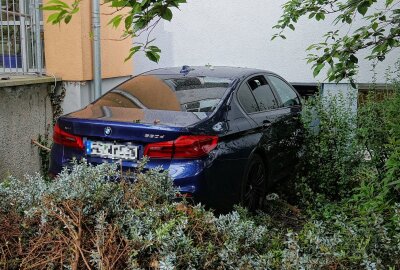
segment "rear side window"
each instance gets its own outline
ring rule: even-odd
[[[126,82],[109,92],[94,103],[93,106],[105,107],[133,108],[142,109],[194,112],[212,112],[219,103],[224,94],[231,84],[231,80],[227,78],[209,77],[204,76],[192,77],[166,77],[162,75],[143,75],[134,78]]]
[[[284,81],[277,77],[273,76],[267,76],[270,80],[281,100],[284,107],[294,106],[296,105],[300,105],[300,100],[295,91]]]
[[[256,76],[249,80],[248,79],[248,84],[254,97],[256,100],[260,111],[264,111],[274,109],[278,107],[278,105],[272,90],[264,76]]]
[[[239,102],[243,108],[247,113],[251,113],[259,111],[259,109],[256,101],[249,87],[246,83],[243,83],[239,90],[237,95]]]

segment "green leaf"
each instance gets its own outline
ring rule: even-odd
[[[133,15],[130,15],[126,17],[125,20],[125,29],[130,29],[132,27],[133,19]]]
[[[119,26],[122,20],[123,16],[122,15],[118,15],[114,17],[113,17],[108,24],[112,24],[113,27],[116,28]]]
[[[171,21],[171,20],[173,16],[171,9],[167,8],[166,8],[164,12],[161,15],[162,18],[166,20]]]
[[[80,8],[76,7],[73,9],[72,10],[70,13],[72,15],[78,12],[80,10],[78,9]]]
[[[315,67],[313,72],[313,76],[316,77],[324,67],[325,65],[325,63],[320,63],[322,64],[319,64]]]
[[[45,5],[47,6],[42,6],[41,9],[44,10],[56,11],[60,11],[62,8],[59,6],[49,6]]]
[[[53,5],[51,4],[59,5],[65,8],[65,9],[69,9],[69,5],[62,1],[58,0],[52,0],[48,1],[46,5]]]
[[[147,48],[152,51],[158,53],[162,52],[161,51],[157,46],[148,46]]]
[[[148,59],[154,62],[158,63],[159,59],[160,59],[160,55],[158,53],[151,51],[146,51],[146,55]]]
[[[128,5],[127,1],[122,1],[112,0],[111,7],[115,7],[117,8],[124,7]]]
[[[316,16],[316,20],[318,21],[326,19],[325,18],[325,14],[323,13],[317,13]]]
[[[377,22],[375,22],[372,24],[372,28],[375,32],[377,30],[378,26],[379,26]]]
[[[147,5],[149,1],[150,3],[150,0],[142,0],[141,5],[143,7]]]
[[[54,24],[54,23],[58,23],[56,21],[59,15],[59,13],[54,13],[50,15],[49,14],[49,18],[48,16],[47,22],[50,22]]]
[[[126,62],[127,61],[132,58],[133,55],[142,49],[142,46],[135,46],[131,48],[130,51],[129,55],[126,57],[124,61]]]
[[[390,6],[393,2],[395,0],[386,0],[386,7]]]
[[[72,17],[72,15],[67,15],[64,20],[65,23],[67,24],[71,21]]]
[[[357,89],[357,86],[354,80],[350,78],[350,83],[353,89]]]
[[[381,44],[377,46],[372,50],[372,53],[379,53],[385,50],[386,46],[385,44]]]
[[[357,64],[359,60],[358,59],[355,55],[350,55],[349,60],[352,62]]]
[[[370,7],[370,3],[367,1],[362,2],[360,5],[359,4],[357,8],[358,12],[364,16],[367,12],[369,7]]]

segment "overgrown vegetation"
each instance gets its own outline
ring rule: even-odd
[[[338,96],[327,99],[318,96],[306,102],[302,119],[306,128],[303,153],[296,181],[292,184],[297,192],[289,201],[300,209],[301,214],[275,195],[269,195],[264,211],[253,215],[239,207],[230,214],[216,216],[199,205],[193,206],[184,201],[176,201],[177,190],[173,186],[167,172],[156,169],[143,172],[143,164],[138,168],[135,185],[124,181],[112,181],[121,177],[116,165],[105,164],[94,167],[84,163],[75,163],[69,170],[65,169],[54,181],[46,181],[40,174],[22,179],[10,178],[0,183],[0,269],[254,269],[400,269],[400,201],[399,197],[400,147],[400,85],[394,80],[382,99],[382,92],[372,90],[368,98],[356,113],[344,97]],[[393,78],[400,78],[400,73],[393,73]]]

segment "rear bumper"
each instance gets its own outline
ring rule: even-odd
[[[193,194],[195,196],[200,193],[203,188],[205,173],[205,162],[202,160],[169,160],[156,159],[152,160],[149,160],[144,169],[150,169],[158,167],[168,171],[174,182],[174,185],[178,188],[180,192]],[[90,163],[95,165],[108,162],[109,163],[115,162],[115,161],[107,159],[87,157],[79,150],[64,147],[55,143],[52,148],[51,153],[49,172],[50,175],[56,175],[60,173],[64,167],[69,167],[73,158],[80,160],[84,158]],[[135,172],[137,167],[137,162],[124,161],[122,165],[122,170],[125,172]]]

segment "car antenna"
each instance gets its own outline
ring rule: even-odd
[[[180,71],[181,74],[187,75],[189,72],[195,70],[188,65],[183,65],[181,70]]]
[[[210,69],[210,70],[214,70],[213,64],[212,66],[210,63],[209,63],[204,66]]]

